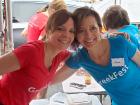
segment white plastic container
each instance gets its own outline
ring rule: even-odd
[[[65,101],[65,105],[92,105],[92,101],[89,95],[88,95],[84,93],[80,93],[76,94],[67,94],[66,97]]]

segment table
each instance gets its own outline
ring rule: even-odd
[[[84,79],[84,77],[82,76],[77,76],[76,73],[74,74],[69,78],[62,83],[63,89],[64,92],[69,94],[76,93],[86,93],[90,95],[99,95],[100,96],[100,100],[102,104],[102,100],[103,96],[107,95],[107,94],[104,88],[96,82],[94,78],[91,79],[91,84],[90,85],[86,85],[87,86],[82,89],[80,89],[73,87],[71,87],[70,84],[73,83],[84,84],[85,86]]]

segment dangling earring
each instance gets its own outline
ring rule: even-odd
[[[99,28],[100,34],[98,36],[98,40],[104,39],[103,38],[104,36],[103,35],[102,28]]]
[[[102,38],[100,33],[98,36],[98,37],[99,42]]]

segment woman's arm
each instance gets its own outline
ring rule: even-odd
[[[60,69],[58,70],[52,82],[51,83],[51,84],[55,84],[61,82],[65,80],[77,71],[75,70],[74,70],[65,65]]]
[[[140,68],[140,51],[138,49],[135,54],[132,58],[132,59]]]
[[[115,37],[119,35],[123,36],[123,37],[129,41],[132,41],[130,39],[130,35],[124,32],[114,32],[110,33],[106,32],[105,35],[103,33],[103,39],[105,37],[106,38],[111,37]]]
[[[27,37],[28,31],[28,26],[27,24],[23,30],[22,29],[21,35],[25,37]]]
[[[45,39],[45,35],[40,35],[38,39],[38,40],[42,40]]]
[[[11,53],[8,53],[4,55],[0,56],[0,75],[2,75],[2,74],[14,71],[20,68],[20,66],[19,62],[17,58],[13,52],[9,52]]]

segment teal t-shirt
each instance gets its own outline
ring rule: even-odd
[[[138,39],[139,37],[138,38],[139,31],[137,26],[133,25],[127,25],[118,30],[120,32],[124,32],[128,33],[128,34],[130,37],[131,42],[135,44],[138,48],[139,49],[140,49],[140,45],[139,41],[140,39]]]
[[[70,58],[66,61],[66,65],[70,67],[70,68],[77,69],[81,67],[88,71],[95,79],[100,85],[102,85],[107,92],[110,96],[113,101],[113,105],[140,105],[140,69],[131,59],[134,55],[135,54],[137,49],[135,45],[129,42],[124,38],[122,36],[118,36],[113,38],[112,37],[108,39],[110,44],[110,60],[109,64],[105,66],[101,66],[97,64],[92,60],[90,58],[86,49],[84,48],[82,48],[72,54]]]

